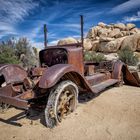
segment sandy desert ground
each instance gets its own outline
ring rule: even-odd
[[[140,140],[140,88],[133,87],[129,86],[123,86],[121,87],[114,87],[107,90],[103,92],[97,97],[87,102],[79,103],[77,110],[72,114],[67,117],[61,124],[53,129],[46,128],[42,123],[39,118],[32,121],[24,116],[24,112],[20,110],[14,108],[10,108],[6,113],[0,115],[0,140],[9,140],[13,139],[18,140]]]

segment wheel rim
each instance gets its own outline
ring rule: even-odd
[[[78,88],[75,83],[72,82],[67,80],[68,81],[63,81],[57,85],[53,88],[52,89],[49,96],[47,104],[45,111],[45,115],[46,125],[51,128],[52,128],[61,122],[63,118],[75,110],[78,102]]]
[[[63,118],[64,118],[69,114],[74,111],[76,104],[76,98],[74,92],[74,91],[70,85],[69,87],[67,87],[64,89],[59,97],[56,108],[56,116],[58,121],[61,122]]]

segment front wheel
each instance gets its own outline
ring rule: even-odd
[[[64,118],[69,114],[75,110],[78,102],[78,88],[75,83],[74,83],[70,81],[62,81],[62,82],[55,86],[51,91],[49,96],[47,105],[45,111],[45,115],[46,125],[51,128],[52,128],[56,125],[61,122],[63,118]]]

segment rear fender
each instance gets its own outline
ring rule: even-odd
[[[115,61],[117,62],[114,62],[112,74],[112,78],[114,79],[118,79],[120,82],[123,78],[123,80],[125,83],[126,84],[134,86],[140,86],[140,80],[138,76],[139,75],[135,73],[131,73],[128,68],[128,66],[124,63],[120,61]]]
[[[128,85],[140,87],[140,80],[139,76],[137,72],[130,72],[127,66],[123,66],[122,69],[123,75],[123,79],[126,85],[127,84]]]

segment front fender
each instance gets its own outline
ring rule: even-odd
[[[39,87],[42,88],[49,88],[55,85],[60,79],[63,75],[69,72],[73,72],[80,73],[77,68],[72,65],[68,64],[59,64],[55,65],[47,69],[43,74],[40,79],[39,83]]]

